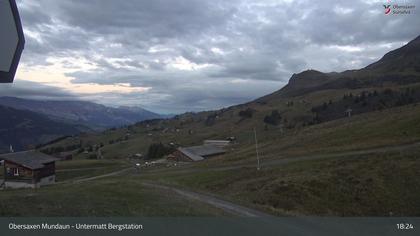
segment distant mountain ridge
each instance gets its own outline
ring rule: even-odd
[[[73,135],[89,130],[87,127],[79,126],[63,123],[49,119],[47,116],[37,113],[31,111],[19,110],[10,107],[0,106],[0,153],[7,152],[11,144],[15,151],[19,151],[34,148],[35,145],[50,141],[59,137],[69,135]]]
[[[163,118],[162,116],[139,107],[124,107],[114,108],[86,101],[45,101],[33,100],[11,97],[0,97],[0,105],[20,110],[26,110],[42,114],[48,116],[50,119],[65,123],[88,126],[93,129],[100,130],[112,127],[121,126],[130,124],[149,119]]]
[[[376,86],[381,87],[385,85],[399,85],[410,84],[420,82],[420,36],[419,36],[400,48],[394,50],[387,53],[379,60],[359,70],[350,70],[339,72],[324,73],[316,70],[308,70],[292,75],[287,85],[272,94],[257,99],[257,101],[261,101],[265,99],[269,99],[274,96],[279,96],[284,98],[298,96],[311,92],[329,89],[353,89]]]
[[[197,113],[187,113],[175,116],[173,119],[148,121],[137,123],[137,127],[144,126],[148,137],[155,132],[160,132],[159,137],[165,133],[176,132],[185,132],[187,138],[195,134],[194,140],[235,136],[241,135],[240,131],[251,130],[257,123],[266,130],[284,128],[285,130],[309,126],[345,117],[343,112],[351,107],[352,115],[354,115],[416,103],[420,102],[420,62],[418,58],[420,54],[420,37],[400,48],[387,53],[378,61],[361,69],[327,73],[314,70],[308,70],[293,75],[287,85],[273,93],[249,102],[214,111],[205,111]],[[138,122],[143,109],[127,107],[113,108],[87,102],[45,102],[35,101],[29,102],[22,99],[2,97],[0,101],[0,105],[7,102],[10,106],[21,109],[36,111],[43,114],[47,114],[49,118],[75,124],[105,125],[114,127],[125,122],[133,123]],[[143,115],[143,120],[163,117],[154,113],[146,119]],[[114,143],[114,137],[109,137],[109,143]],[[132,145],[138,145],[137,141]]]
[[[378,71],[385,72],[390,72],[394,71],[401,72],[420,72],[420,35],[418,37],[408,43],[402,47],[387,53],[378,61],[369,65],[362,70]]]

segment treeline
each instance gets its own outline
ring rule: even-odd
[[[264,116],[263,121],[265,123],[266,127],[283,125],[282,127],[289,129],[298,126],[305,126],[317,124],[358,114],[380,110],[405,105],[414,104],[420,101],[420,91],[414,88],[396,89],[388,89],[380,90],[363,91],[357,94],[351,92],[343,94],[342,98],[338,100],[328,100],[319,105],[312,107],[311,111],[313,115],[304,115],[287,120],[278,110],[273,110]],[[256,111],[250,108],[242,110],[237,115],[242,118],[241,120],[254,117]],[[290,107],[294,106],[293,101],[289,101],[286,105]]]
[[[364,91],[358,94],[348,93],[344,94],[342,98],[338,101],[325,101],[322,105],[313,107],[311,110],[313,114],[313,118],[305,124],[310,125],[341,118],[351,115],[353,115],[396,107],[420,102],[420,93],[416,90],[412,88],[408,88],[399,90],[387,89],[380,91]]]
[[[163,157],[166,155],[173,153],[175,150],[175,148],[171,146],[165,145],[161,143],[154,143],[149,146],[147,156],[146,154],[146,159],[158,159]]]
[[[74,150],[82,148],[80,144],[71,144],[73,145],[63,146],[55,146],[42,149],[41,148],[41,152],[42,152],[49,155],[58,153],[63,152],[73,151]]]

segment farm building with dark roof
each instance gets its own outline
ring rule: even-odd
[[[200,145],[202,146],[182,147],[178,148],[170,157],[171,160],[180,161],[201,161],[213,156],[220,155],[226,153],[226,151],[222,148],[217,146],[209,145]]]
[[[37,151],[28,151],[24,152],[19,152],[0,155],[0,159],[3,160],[3,169],[4,167],[3,176],[4,180],[2,185],[7,188],[36,188],[45,185],[51,184],[55,182],[55,163],[58,159],[45,154],[41,153]]]

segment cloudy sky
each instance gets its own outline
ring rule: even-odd
[[[26,45],[14,85],[0,85],[0,94],[39,99],[52,99],[57,100],[82,99],[113,106],[125,105],[140,106],[160,113],[174,113],[214,109],[248,101],[279,89],[286,84],[292,74],[309,68],[327,72],[359,68],[377,60],[386,52],[399,47],[420,34],[420,9],[409,15],[385,15],[383,5],[387,0],[316,1],[310,0],[214,0],[210,1],[200,0],[44,0],[30,1],[18,0],[18,5],[23,22]],[[397,2],[413,4],[420,8],[420,1],[401,0]]]

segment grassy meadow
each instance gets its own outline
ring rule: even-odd
[[[141,181],[133,180],[131,176],[117,176],[76,184],[60,184],[53,186],[48,186],[36,189],[5,190],[0,192],[0,216],[43,216],[47,217],[60,216],[72,217],[83,216],[111,216],[115,217],[122,216],[212,216],[226,215],[220,210],[196,201],[186,200],[169,192],[152,188],[146,188],[141,185]]]
[[[158,181],[165,184],[175,185],[190,189],[216,194],[232,201],[237,202],[278,215],[305,215],[328,216],[420,216],[420,203],[418,199],[420,192],[420,163],[418,155],[420,148],[416,147],[403,151],[340,157],[301,161],[279,166],[265,167],[258,172],[256,168],[246,167],[230,170],[219,170],[179,173],[170,171],[147,175],[147,179]]]

